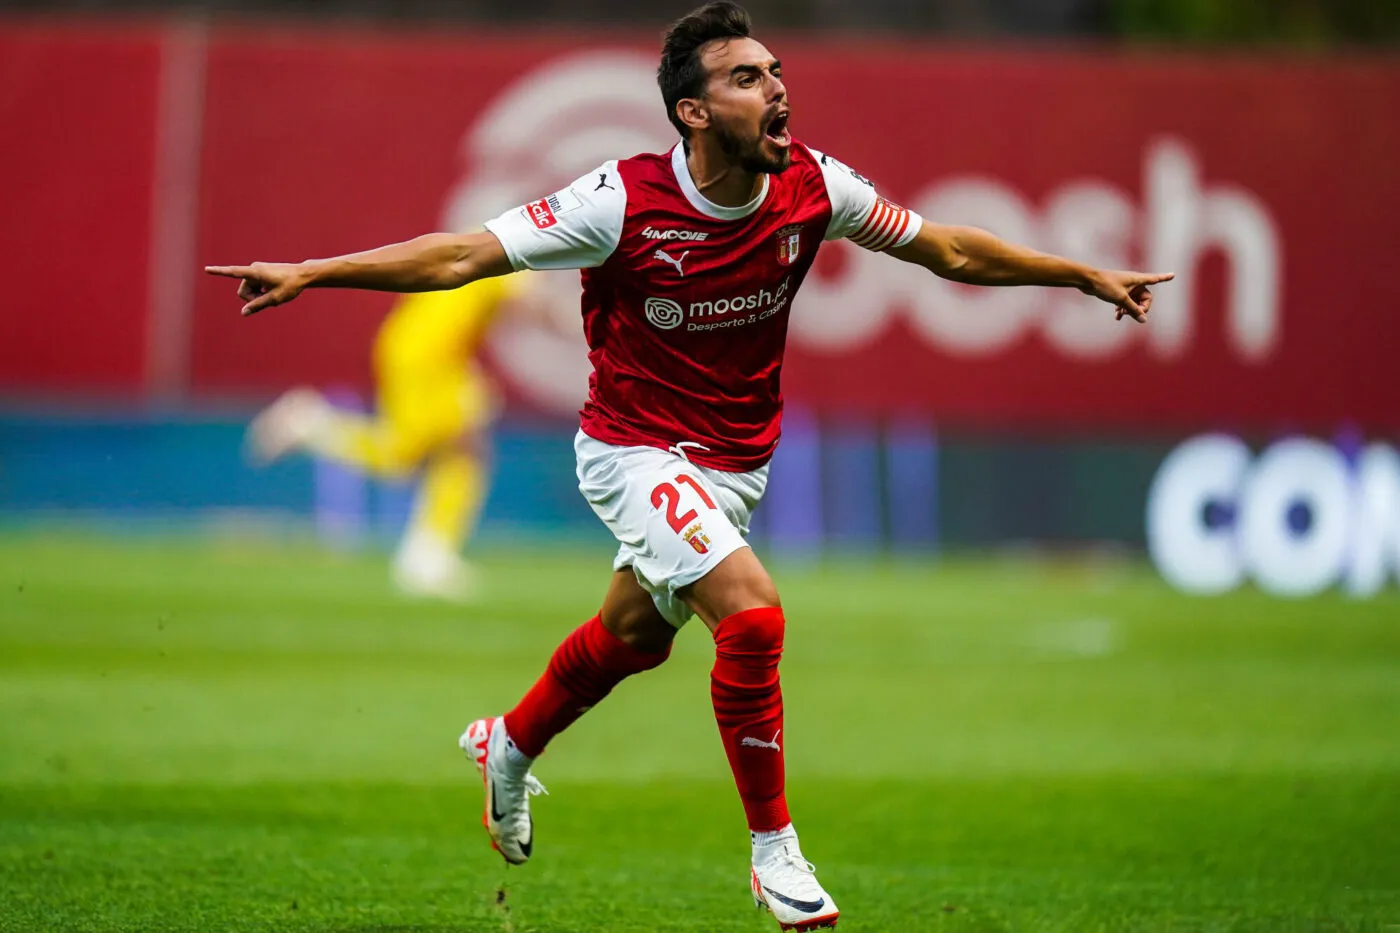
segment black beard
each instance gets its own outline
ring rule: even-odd
[[[789,149],[783,149],[776,158],[766,155],[763,149],[764,136],[751,139],[742,139],[723,126],[717,126],[717,141],[722,151],[731,162],[735,163],[745,171],[756,173],[779,174],[789,168],[791,157]]]

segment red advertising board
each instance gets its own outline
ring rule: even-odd
[[[1162,289],[1149,326],[1120,323],[1077,292],[967,289],[845,244],[829,244],[795,304],[784,385],[789,398],[823,410],[854,414],[920,413],[959,426],[1160,429],[1400,428],[1400,382],[1390,376],[1400,342],[1400,301],[1389,281],[1389,261],[1400,246],[1400,122],[1400,66],[1378,60],[1225,58],[1090,51],[953,51],[940,46],[778,38],[769,43],[785,63],[797,137],[837,156],[874,180],[884,193],[940,222],[965,223],[1101,264],[1177,271],[1179,280]],[[673,141],[654,82],[652,44],[519,33],[433,36],[250,30],[214,32],[206,46],[194,254],[198,263],[303,258],[361,248],[448,226],[466,227],[554,190],[606,159],[665,148]],[[314,292],[293,307],[243,321],[226,282],[192,282],[181,375],[193,397],[265,395],[294,382],[368,384],[369,343],[389,296]],[[581,337],[506,327],[492,344],[493,364],[515,403],[553,412],[578,407],[587,374]],[[0,171],[40,176],[19,217],[56,233],[77,220],[103,225],[91,236],[136,251],[135,268],[146,268],[140,219],[114,206],[95,218],[56,193],[73,177],[110,176],[103,164],[73,156],[54,138],[52,160],[0,150]],[[154,79],[113,88],[105,112],[132,115],[113,139],[136,152],[149,137]],[[31,353],[24,362],[0,355],[0,386],[21,388],[93,381],[91,368],[39,365]],[[133,310],[113,303],[73,310],[95,287],[84,279],[53,313],[96,315],[93,333],[120,344],[120,321]],[[558,274],[549,283],[566,318],[577,295],[577,276]],[[64,265],[49,250],[24,253],[33,272],[56,277]],[[98,82],[98,70],[55,57],[76,82]],[[8,314],[0,322],[5,344],[18,332]],[[18,226],[0,226],[6,245]]]
[[[0,27],[0,252],[5,268],[4,309],[0,313],[0,391],[51,392],[133,391],[142,381],[149,286],[150,227],[159,63],[159,38],[151,32]]]

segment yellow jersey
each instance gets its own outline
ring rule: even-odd
[[[402,366],[467,365],[474,359],[503,302],[521,290],[523,276],[512,275],[479,280],[454,290],[408,294],[399,300],[380,327],[375,342],[375,361],[377,370],[394,369]]]

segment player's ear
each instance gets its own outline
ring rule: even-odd
[[[677,115],[682,123],[694,130],[708,128],[710,121],[710,114],[704,101],[698,98],[686,98],[679,101],[676,106]]]

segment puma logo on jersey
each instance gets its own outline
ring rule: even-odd
[[[659,230],[649,225],[642,232],[642,236],[649,239],[662,240],[685,240],[699,242],[708,239],[708,233],[704,232],[674,229]]]
[[[781,732],[780,728],[775,734],[771,741],[766,741],[752,737],[744,737],[741,742],[742,746],[766,748],[781,752],[782,750],[779,745],[777,739]]]
[[[678,259],[672,257],[664,251],[657,249],[652,258],[659,259],[672,265],[675,267],[679,275],[684,276],[684,272],[682,268],[682,264],[689,251],[683,252]]]

